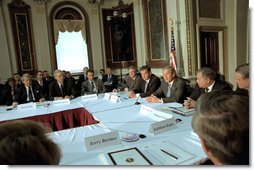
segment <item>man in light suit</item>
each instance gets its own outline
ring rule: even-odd
[[[183,103],[185,96],[186,98],[185,94],[187,93],[187,87],[185,82],[182,78],[177,76],[174,68],[173,68],[169,66],[165,66],[162,71],[164,79],[161,84],[158,90],[155,92],[150,96],[146,98],[147,101],[151,103],[165,103],[174,102]]]
[[[202,67],[202,68],[198,70],[196,77],[197,77],[196,84],[193,92],[188,98],[187,96],[187,100],[184,100],[184,104],[185,108],[189,109],[190,108],[194,108],[197,100],[202,94],[212,92],[210,91],[223,90],[232,90],[232,89],[229,85],[229,84],[224,81],[219,80],[216,76],[217,76],[216,72],[210,67]]]
[[[75,87],[72,86],[72,84],[65,80],[64,77],[63,72],[59,70],[55,70],[54,75],[55,81],[51,82],[49,86],[49,99],[52,100],[72,99],[76,97]]]
[[[90,94],[95,94],[102,93],[106,92],[106,90],[104,86],[102,81],[100,79],[96,79],[95,81],[94,75],[94,71],[92,69],[88,69],[86,73],[87,79],[86,81],[82,83],[82,86],[81,95]]]
[[[19,88],[17,88],[13,104],[14,108],[17,104],[20,104],[32,102],[43,102],[45,100],[43,95],[40,89],[36,88],[37,87],[32,84],[32,80],[30,74],[27,73],[23,74],[21,78],[22,84]]]
[[[149,66],[145,65],[140,68],[141,75],[143,80],[140,83],[140,88],[138,89],[134,89],[133,91],[129,91],[128,94],[129,97],[131,98],[135,98],[139,96],[144,97],[145,97],[149,96],[159,88],[161,83],[160,79],[156,76],[157,75],[152,74],[151,69]]]

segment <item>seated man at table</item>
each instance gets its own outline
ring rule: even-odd
[[[53,80],[54,82],[54,78],[51,76],[49,74],[47,70],[44,70],[43,73],[43,79],[46,80],[46,81],[49,85]]]
[[[81,92],[82,86],[81,88],[83,81],[84,83],[87,79],[87,74],[86,76],[87,71],[89,68],[85,66],[84,68],[83,66],[83,74],[79,76],[77,83],[75,88],[76,88],[77,95],[78,94],[82,93]]]
[[[103,82],[106,89],[106,92],[112,92],[113,90],[113,89],[117,88],[118,83],[118,79],[116,75],[112,74],[112,69],[108,67],[106,70],[106,74],[103,76],[102,81]]]
[[[61,155],[61,151],[57,144],[52,141],[47,135],[48,129],[35,122],[26,120],[19,120],[17,121],[11,121],[0,124],[0,164],[3,165],[58,165],[60,161]]]
[[[241,64],[243,65],[239,65],[235,70],[235,81],[237,85],[236,92],[243,94],[247,96],[249,96],[249,85],[250,87],[249,80],[249,64]]]
[[[152,74],[151,69],[149,66],[145,65],[140,68],[141,75],[143,80],[142,80],[140,84],[140,88],[135,90],[131,91],[128,92],[128,96],[131,98],[135,98],[139,96],[141,97],[145,97],[149,96],[159,88],[161,83],[160,79],[156,76],[157,75]]]
[[[186,109],[193,108],[195,107],[196,101],[202,94],[212,92],[210,91],[219,90],[232,90],[228,83],[227,83],[224,81],[219,80],[216,76],[217,75],[215,71],[210,67],[204,67],[200,69],[199,69],[197,73],[196,80],[197,83],[196,84],[193,93],[189,96],[191,97],[187,97],[187,100],[184,100],[184,105]]]
[[[94,71],[92,69],[88,69],[86,73],[87,79],[86,81],[82,83],[82,86],[81,95],[93,94],[104,93],[106,90],[104,86],[102,81],[100,79],[96,79],[95,81],[94,75]]]
[[[249,122],[249,101],[248,97],[231,91],[216,91],[202,95],[197,101],[195,113],[192,118],[192,125],[193,129],[199,137],[202,147],[202,148],[210,160],[216,165],[249,165]]]
[[[141,79],[140,75],[137,75],[137,71],[135,67],[134,66],[130,66],[128,69],[128,74],[125,78],[123,82],[123,86],[122,87],[118,89],[114,89],[113,92],[118,91],[123,91],[121,90],[128,91],[132,91],[137,90],[141,88],[140,85],[141,81],[142,83],[142,77]]]
[[[64,77],[63,72],[59,70],[55,70],[54,75],[55,82],[54,80],[49,86],[49,96],[50,100],[57,100],[68,99],[72,99],[76,97],[75,89],[70,82],[65,80]]]
[[[11,91],[9,90],[8,89],[5,85],[1,84],[0,85],[0,106],[5,105],[10,106],[8,105],[12,105],[12,101],[13,103],[12,98]],[[1,83],[1,79],[0,77],[0,81]]]
[[[49,87],[48,87],[49,85],[47,81],[43,78],[43,73],[42,71],[38,71],[36,75],[36,78],[33,82],[33,83],[36,87],[36,88],[41,90],[43,96],[46,100],[50,99],[48,98],[49,92]]]
[[[21,78],[22,84],[19,88],[17,88],[13,104],[13,106],[17,106],[15,105],[20,104],[32,102],[41,102],[45,101],[44,97],[40,89],[36,88],[36,86],[32,84],[32,82],[31,75],[28,73],[24,73]]]
[[[21,78],[19,73],[14,73],[13,76],[14,79],[17,87],[20,87],[22,84]]]
[[[151,103],[165,103],[174,102],[183,103],[184,98],[186,97],[185,95],[187,92],[187,87],[185,82],[182,78],[177,76],[174,68],[173,68],[169,66],[165,66],[162,71],[164,79],[161,84],[158,90],[155,92],[150,96],[146,98],[147,101]]]

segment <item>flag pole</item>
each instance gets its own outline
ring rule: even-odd
[[[176,72],[177,74],[178,72],[177,68],[176,55],[175,45],[174,32],[174,26],[173,22],[174,24],[173,18],[170,18],[171,32],[171,48],[169,60],[170,62],[170,66],[174,68]]]

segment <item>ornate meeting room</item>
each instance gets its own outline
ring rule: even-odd
[[[251,30],[249,0],[0,0],[0,165],[49,165],[116,166],[202,166],[251,165],[249,137],[249,80],[250,40]]]

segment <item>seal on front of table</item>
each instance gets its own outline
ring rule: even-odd
[[[139,140],[139,135],[137,134],[126,134],[122,136],[122,140],[126,142],[134,142],[138,140]]]

